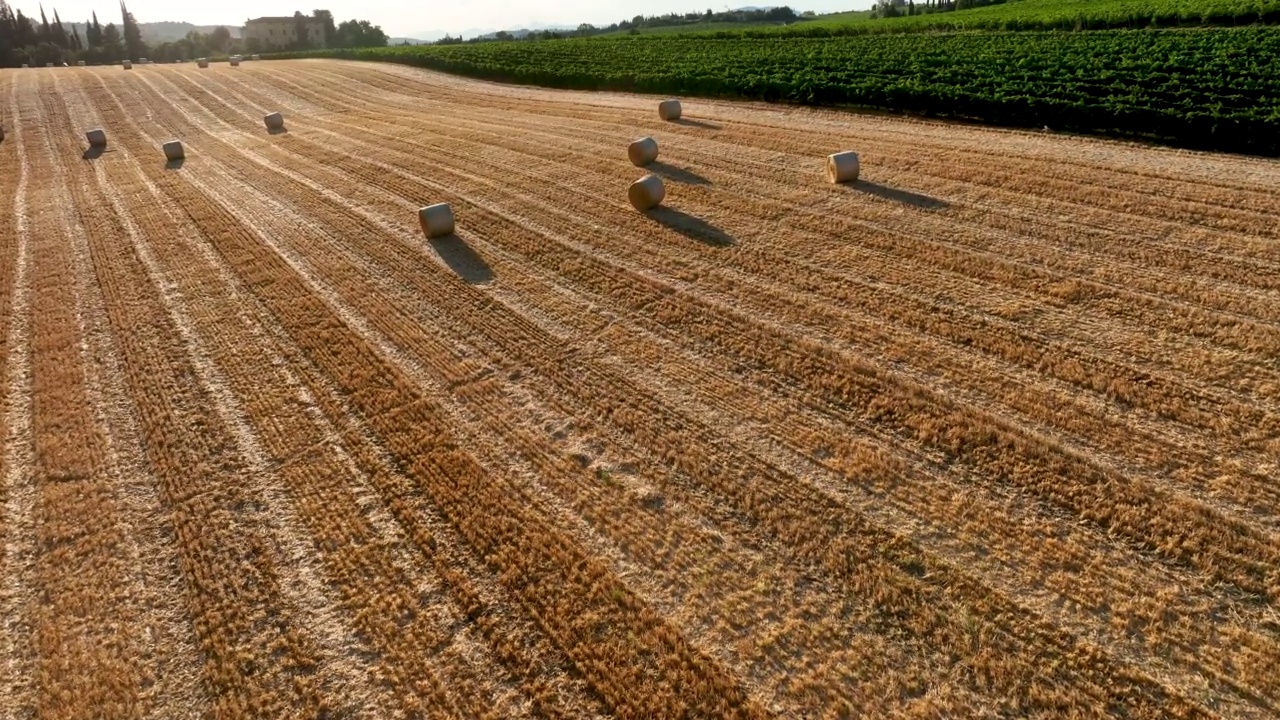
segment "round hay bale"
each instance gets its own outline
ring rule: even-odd
[[[52,62],[47,62],[45,66],[46,68],[50,68],[54,67],[54,63]]]
[[[250,57],[252,61],[258,61],[261,59],[259,54],[254,54]]]
[[[632,183],[628,190],[628,198],[631,204],[639,211],[643,212],[658,206],[665,199],[665,187],[662,180],[659,176],[650,174]]]
[[[131,70],[133,66],[131,61],[125,60],[122,64],[123,70]]]
[[[642,167],[651,163],[657,159],[659,151],[657,142],[651,137],[644,137],[631,142],[628,147],[628,157],[633,165]]]
[[[852,151],[846,151],[827,156],[826,173],[829,182],[834,183],[852,182],[857,180],[860,169],[859,157],[857,153]]]
[[[268,130],[279,130],[284,128],[284,119],[281,113],[277,112],[274,112],[264,116],[264,122]]]
[[[29,64],[28,63],[24,63],[20,65],[22,69],[27,69],[29,68]]]
[[[455,231],[455,222],[453,213],[450,206],[446,203],[439,203],[424,207],[419,210],[419,218],[422,229],[427,238],[433,238],[451,234]]]
[[[669,99],[660,103],[659,108],[659,115],[662,120],[667,121],[673,121],[679,119],[682,113],[682,109],[680,101],[675,99]]]
[[[202,69],[207,69],[209,66],[209,62],[207,58],[199,58],[197,61],[198,67]]]
[[[107,138],[104,130],[100,128],[95,128],[86,132],[86,139],[91,147],[105,147],[107,144]]]
[[[183,144],[177,139],[165,142],[162,147],[165,157],[168,162],[172,162],[184,159],[185,155]]]
[[[229,61],[230,67],[238,67],[240,64],[240,58],[236,57],[232,57]]]
[[[83,60],[79,60],[78,62],[77,60],[77,66],[80,67],[85,67],[87,63]]]

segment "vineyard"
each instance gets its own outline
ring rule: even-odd
[[[995,4],[941,11],[929,0],[914,1],[909,8],[906,1],[895,7],[896,16],[880,16],[881,10],[863,10],[799,17],[789,22],[745,19],[737,22],[692,20],[687,17],[676,24],[609,28],[595,36],[616,37],[627,35],[683,35],[706,38],[832,37],[871,34],[953,31],[1000,31],[1137,29],[1179,27],[1233,27],[1280,24],[1280,0],[1000,0]]]
[[[852,105],[1021,127],[1034,127],[1156,140],[1186,147],[1270,155],[1280,154],[1280,27],[1233,30],[1205,30],[912,34],[836,37],[721,38],[666,36],[383,48],[328,52],[330,56],[404,63],[479,78],[568,89],[615,90],[758,99],[820,105]]]
[[[1277,161],[932,121],[728,101],[687,101],[680,121],[660,122],[651,97],[502,86],[398,65],[310,61],[0,71],[0,663],[0,716],[17,718],[764,717],[1275,717],[1280,711],[1280,242]],[[666,205],[643,214],[628,205],[628,141],[656,137]],[[452,205],[457,233],[425,241],[415,213],[430,202]],[[862,178],[839,186],[821,178],[826,154],[859,151]],[[160,144],[180,138],[186,160],[166,164]],[[550,48],[633,47],[529,43],[530,64]],[[480,47],[438,57],[483,67]],[[86,151],[83,131],[100,126],[109,144]],[[286,117],[288,130],[265,131],[263,113]],[[617,72],[635,57],[594,56]],[[1180,55],[1189,74],[1213,71]]]
[[[1171,27],[1229,27],[1255,24],[1280,25],[1280,0],[1011,0],[998,4],[958,11],[870,19],[865,13],[851,13],[797,23],[790,26],[745,28],[734,34],[718,29],[712,34],[748,37],[807,36],[828,36],[929,31],[963,31],[992,30],[996,31],[1133,29]],[[915,5],[924,8],[923,0]]]

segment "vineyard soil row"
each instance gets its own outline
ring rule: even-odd
[[[306,59],[200,70],[193,66],[0,71],[6,137],[0,150],[0,712],[1,717],[637,717],[999,716],[1270,717],[1280,712],[1280,381],[1280,229],[1273,222],[1280,170],[1275,161],[882,117],[729,102],[687,101],[683,121],[660,122],[652,98],[501,86],[392,65]],[[647,214],[629,207],[627,142],[646,134],[658,139],[668,201]],[[823,182],[824,156],[847,148],[861,153],[862,179],[846,186]],[[452,204],[458,233],[426,241],[415,210],[438,201]],[[105,153],[85,153],[82,129],[103,126],[111,139]],[[159,145],[177,136],[187,160],[167,166]],[[267,133],[262,115],[282,111],[288,132]]]

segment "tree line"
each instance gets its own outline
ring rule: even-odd
[[[388,37],[382,29],[366,20],[349,20],[336,24],[330,10],[314,10],[310,18],[299,11],[294,12],[294,21],[296,25],[296,39],[282,48],[286,51],[303,51],[315,49],[307,30],[309,20],[318,20],[324,24],[324,43],[327,48],[339,48],[382,47],[388,45]],[[258,52],[267,50],[258,46],[256,38],[246,41],[246,52]]]
[[[0,0],[0,67],[16,67],[21,65],[42,66],[48,63],[59,65],[83,60],[87,63],[113,62],[129,58],[145,57],[149,49],[142,39],[138,23],[122,1],[120,5],[121,24],[109,23],[103,27],[94,12],[91,19],[85,23],[83,37],[75,26],[68,27],[61,19],[55,8],[51,22],[41,5],[39,21],[26,15],[21,9],[15,10],[4,0]]]
[[[521,34],[502,31],[492,35],[468,39],[448,36],[432,44],[445,45],[492,41],[561,39],[619,33],[637,34],[646,29],[680,27],[695,29],[699,26],[712,23],[741,24],[756,24],[763,23],[786,24],[794,22],[802,17],[812,17],[814,13],[797,14],[790,6],[733,10],[718,12],[708,9],[704,12],[674,13],[651,16],[640,15],[604,26],[581,23],[576,29],[531,31]]]
[[[949,12],[972,9],[998,4],[1003,4],[1007,0],[922,0],[919,5],[913,0],[877,0],[872,9],[871,18],[887,18]]]
[[[75,25],[64,23],[55,8],[51,21],[41,5],[39,19],[25,15],[21,9],[14,10],[6,0],[0,0],[0,67],[59,65],[83,61],[90,65],[116,63],[127,59],[136,60],[143,57],[159,62],[187,61],[197,58],[266,51],[255,41],[235,38],[227,27],[219,26],[208,33],[193,30],[177,41],[167,41],[150,45],[144,41],[137,21],[124,2],[120,2],[120,25],[113,22],[102,25],[94,11],[83,27],[83,35]],[[381,28],[363,20],[350,20],[337,24],[328,10],[315,10],[310,18],[324,22],[326,44],[330,47],[360,47],[385,46],[388,40]],[[309,50],[304,31],[293,49]],[[300,12],[294,15],[301,23],[309,19]]]

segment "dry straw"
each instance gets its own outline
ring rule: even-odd
[[[633,165],[642,167],[651,163],[657,159],[659,150],[657,142],[651,137],[645,137],[631,142],[628,147],[628,156]]]
[[[107,144],[107,138],[104,130],[100,128],[95,128],[86,132],[86,139],[91,147],[105,147]]]
[[[431,238],[452,234],[455,228],[454,216],[450,206],[445,203],[438,203],[421,208],[418,213],[421,227],[426,237]]]
[[[826,166],[827,179],[831,183],[837,183],[852,182],[858,179],[860,168],[859,157],[857,153],[852,151],[845,151],[828,156]]]
[[[650,174],[632,183],[628,190],[628,198],[633,207],[642,212],[649,210],[661,204],[665,197],[665,188],[662,180],[659,176]]]
[[[268,130],[278,130],[284,128],[284,119],[281,113],[277,112],[274,112],[264,116],[264,123]]]
[[[661,102],[659,106],[659,115],[662,120],[667,121],[673,121],[679,119],[682,113],[682,109],[680,101],[675,99],[670,99]]]
[[[178,140],[171,140],[164,143],[162,147],[167,161],[172,162],[184,159],[185,155],[184,149],[182,143]]]

